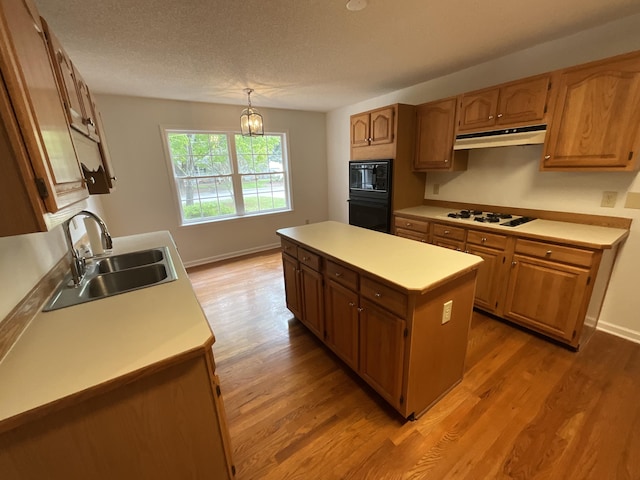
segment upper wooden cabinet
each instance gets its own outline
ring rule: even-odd
[[[394,142],[394,132],[395,110],[392,106],[386,107],[355,115],[351,117],[351,144],[352,148],[356,148],[387,144]]]
[[[13,235],[47,230],[66,218],[64,209],[89,196],[77,159],[74,146],[50,59],[41,21],[36,14],[37,10],[30,0],[22,1],[0,0],[0,22],[4,26],[0,31],[0,65],[2,77],[0,84],[0,149],[3,153],[3,173],[0,177],[0,206],[3,221],[0,226],[0,236]]]
[[[557,99],[545,144],[541,170],[627,171],[636,169],[639,163],[637,159],[640,146],[640,51],[564,70],[560,73]]]
[[[76,149],[76,153],[81,164],[83,173],[86,180],[89,193],[94,194],[109,193],[115,179],[109,153],[107,148],[99,110],[87,84],[63,48],[56,36],[49,28],[45,20],[41,19],[46,37],[48,41],[49,53],[53,63],[69,124],[73,128],[72,135]],[[77,136],[76,131],[94,142],[88,143]]]
[[[453,146],[455,134],[457,101],[456,97],[445,99],[416,106],[416,136],[413,168],[417,171],[440,170],[465,170],[467,167],[468,151],[454,151]]]
[[[521,126],[546,123],[547,117],[547,107],[551,85],[551,73],[539,76],[533,77],[474,92],[466,93],[461,96],[458,131],[463,132],[488,130],[516,126]]]

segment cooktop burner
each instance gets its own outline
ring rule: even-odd
[[[514,227],[526,223],[535,219],[533,217],[519,216],[508,214],[492,212],[485,212],[478,210],[468,209],[464,209],[457,212],[452,212],[447,214],[447,217],[456,219],[472,221],[483,223],[498,223],[503,226]],[[509,220],[505,222],[504,220]]]

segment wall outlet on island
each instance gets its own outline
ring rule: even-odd
[[[612,208],[615,207],[616,202],[617,198],[617,192],[611,191],[604,191],[602,195],[601,206],[602,207]]]
[[[451,320],[452,306],[453,302],[454,301],[450,300],[446,302],[445,302],[443,306],[442,319],[442,324],[444,324],[450,321]]]

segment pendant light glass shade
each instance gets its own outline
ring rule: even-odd
[[[243,90],[247,93],[248,99],[248,108],[244,109],[241,114],[241,132],[243,136],[260,136],[264,135],[263,119],[262,115],[258,113],[256,109],[252,108],[251,103],[250,95],[253,91],[253,89],[247,88]]]

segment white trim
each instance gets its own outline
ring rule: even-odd
[[[281,243],[273,243],[275,244],[266,245],[249,249],[224,254],[197,260],[185,262],[184,263],[185,268],[193,267],[237,257],[269,250],[279,248]]]
[[[623,327],[612,324],[606,322],[600,321],[598,324],[596,329],[631,341],[640,344],[640,332],[636,331]]]

